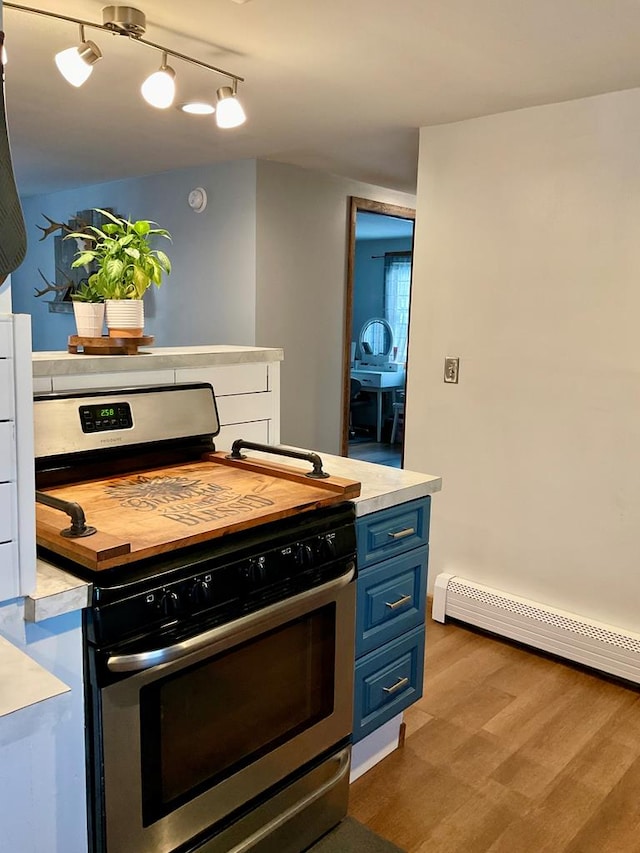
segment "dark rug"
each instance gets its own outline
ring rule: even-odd
[[[366,827],[350,817],[346,817],[337,827],[332,830],[309,849],[306,853],[407,853],[400,848],[379,836]]]

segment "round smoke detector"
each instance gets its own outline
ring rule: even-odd
[[[199,213],[203,212],[207,204],[207,194],[204,188],[196,187],[188,194],[188,203],[190,208],[195,212]]]

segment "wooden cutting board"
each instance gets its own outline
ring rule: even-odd
[[[61,536],[60,531],[70,525],[66,514],[40,504],[36,505],[37,543],[94,571],[108,569],[297,514],[357,497],[360,493],[360,483],[335,477],[319,480],[307,478],[300,469],[254,460],[228,460],[222,452],[207,454],[202,461],[47,489],[47,493],[68,501],[77,502],[84,510],[87,523],[98,530],[93,536],[74,539]]]

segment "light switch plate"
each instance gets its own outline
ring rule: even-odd
[[[459,357],[445,357],[444,368],[444,382],[457,384],[459,376]]]

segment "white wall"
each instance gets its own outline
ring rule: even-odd
[[[445,488],[434,505],[431,577],[443,570],[635,631],[640,594],[640,260],[640,89],[421,130],[405,466],[443,475]],[[443,385],[443,357],[460,356],[460,385]]]
[[[34,350],[66,350],[67,336],[76,332],[72,315],[49,314],[45,301],[50,295],[35,299],[34,288],[43,286],[38,269],[51,281],[55,278],[53,235],[41,242],[37,225],[46,225],[42,213],[57,221],[66,222],[80,210],[108,206],[124,217],[153,219],[172,233],[173,244],[162,245],[171,258],[173,270],[160,289],[151,288],[145,297],[145,333],[155,335],[157,346],[215,344],[254,345],[255,338],[255,161],[248,160],[217,164],[91,186],[22,199],[28,238],[28,252],[25,262],[13,275],[13,311],[32,314]],[[202,214],[195,214],[187,205],[188,192],[196,186],[204,186],[209,196],[208,206]]]
[[[257,296],[256,343],[260,346],[284,346],[285,358],[282,367],[281,437],[283,442],[335,453],[340,453],[343,349],[349,195],[410,207],[415,207],[415,197],[406,194],[280,163],[258,161],[257,182]]]

